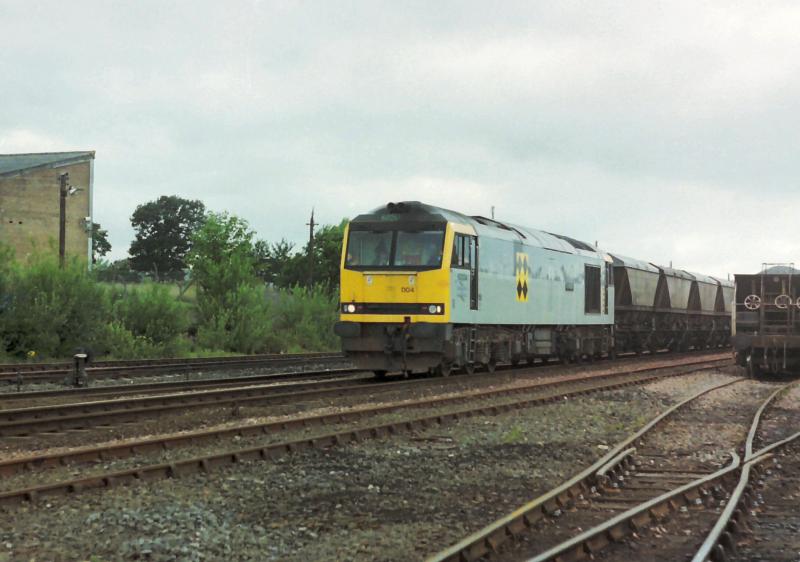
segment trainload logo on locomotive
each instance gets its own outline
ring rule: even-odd
[[[516,255],[515,269],[516,285],[516,300],[520,302],[528,302],[528,280],[529,276],[528,257],[524,252],[517,252]]]

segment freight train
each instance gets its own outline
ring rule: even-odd
[[[497,364],[556,357],[565,362],[582,361],[623,352],[700,349],[726,345],[729,340],[733,284],[725,280],[656,265],[607,252],[579,240],[479,216],[470,216],[417,202],[392,203],[352,219],[345,233],[341,262],[340,320],[334,327],[346,354],[361,368],[374,371],[379,378],[390,371],[414,372],[429,371],[446,376],[454,369],[473,370],[480,367],[492,371]]]
[[[736,294],[732,342],[734,347],[736,362],[747,369],[750,377],[756,377],[763,373],[776,373],[800,370],[800,271],[794,268],[794,264],[764,264],[759,274],[735,274]]]

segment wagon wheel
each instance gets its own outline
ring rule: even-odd
[[[796,304],[797,307],[800,308],[800,297],[798,297],[795,304]]]
[[[747,354],[746,363],[747,374],[748,378],[755,379],[759,378],[761,373],[761,369],[751,352]]]
[[[464,365],[464,369],[466,373],[466,374],[470,375],[474,374],[475,370],[475,364],[473,363],[467,363]]]
[[[787,309],[792,303],[792,298],[788,295],[783,294],[775,297],[775,304],[777,308],[783,309]]]
[[[492,358],[486,365],[487,371],[490,373],[494,373],[496,369],[496,361]]]
[[[760,296],[753,294],[746,296],[744,303],[745,307],[749,310],[758,310],[761,305],[761,300]]]

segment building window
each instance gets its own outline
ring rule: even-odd
[[[601,305],[601,270],[599,266],[585,265],[585,313],[600,313]]]

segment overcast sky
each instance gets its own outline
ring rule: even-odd
[[[109,230],[114,257],[124,257],[133,235],[129,218],[136,205],[170,193],[203,200],[210,209],[229,211],[247,219],[262,239],[303,242],[312,205],[321,223],[336,223],[389,201],[420,200],[470,214],[488,215],[495,205],[497,218],[598,243],[610,251],[714,275],[757,270],[763,261],[800,261],[800,3],[795,1],[543,2],[298,2],[270,1],[113,2],[0,0],[0,153],[96,149],[94,218]]]

